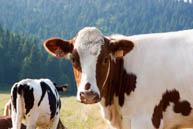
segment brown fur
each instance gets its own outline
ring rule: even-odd
[[[10,116],[0,116],[0,129],[10,129],[12,126],[12,121]],[[26,129],[26,126],[22,124],[21,129]]]
[[[76,49],[74,49],[72,53],[71,61],[72,61],[73,68],[75,79],[77,84],[77,88],[79,86],[81,79],[82,71],[80,62],[80,58],[78,53]]]
[[[44,46],[48,52],[54,56],[59,57],[57,58],[62,58],[68,55],[68,53],[71,53],[73,49],[73,46],[74,40],[71,40],[69,41],[58,38],[51,38],[49,39],[44,42]]]
[[[136,82],[137,78],[136,75],[135,75],[131,73],[127,73],[124,68],[123,63],[124,65],[124,62],[122,58],[116,58],[116,61],[111,60],[111,57],[109,56],[109,52],[113,53],[119,49],[124,50],[124,55],[130,51],[132,50],[133,46],[132,44],[126,46],[127,49],[122,49],[125,45],[129,43],[124,40],[119,42],[115,42],[110,44],[110,50],[108,49],[109,43],[108,39],[105,39],[105,45],[103,46],[97,62],[96,71],[96,77],[97,83],[101,91],[102,95],[105,99],[105,105],[107,106],[112,104],[113,102],[114,96],[117,96],[119,101],[119,105],[122,106],[123,106],[124,102],[124,96],[125,94],[129,95],[134,90],[136,86]],[[110,62],[110,74],[109,74],[107,82],[104,87],[101,87],[103,84],[107,75],[107,71],[109,64]],[[107,61],[106,63],[106,58],[108,58]]]
[[[125,96],[124,97],[125,94],[130,95],[131,92],[135,90],[136,86],[136,83],[137,79],[136,75],[131,73],[129,74],[124,70],[123,65],[123,59],[116,59],[116,64],[115,62],[111,60],[111,69],[109,77],[107,83],[102,90],[102,97],[106,98],[105,99],[105,105],[107,106],[112,104],[113,102],[114,97],[117,96],[119,101],[119,105],[122,106],[123,106],[124,102]],[[100,80],[98,79],[98,84]],[[96,71],[100,72],[99,71],[99,70]]]
[[[166,110],[167,108],[170,104],[171,103],[175,104],[174,105],[173,111],[176,113],[180,113],[184,116],[188,116],[190,113],[192,109],[192,108],[189,102],[185,100],[181,101],[180,100],[180,95],[178,91],[177,90],[173,90],[171,91],[167,91],[164,93],[160,102],[154,109],[154,112],[152,118],[152,122],[155,128],[158,129],[160,125],[161,121],[162,118],[163,120],[163,114]]]

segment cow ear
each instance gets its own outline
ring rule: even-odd
[[[115,58],[122,58],[124,56],[133,49],[134,45],[134,43],[132,41],[124,39],[118,40],[114,39],[112,40],[113,39],[109,40],[109,45],[110,51]]]
[[[67,91],[67,87],[62,87],[62,91],[65,92]]]
[[[65,40],[58,38],[51,38],[49,39],[44,42],[44,46],[47,51],[52,55],[58,57],[56,58],[61,58],[65,57],[68,58],[68,56],[71,52],[72,54],[73,47],[73,43],[72,43],[73,41],[71,40],[67,41],[69,40]]]
[[[68,84],[65,84],[61,87],[63,92],[66,92],[68,87]]]

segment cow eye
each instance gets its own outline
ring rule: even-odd
[[[70,59],[73,64],[75,62],[75,58],[72,57],[72,55],[70,55]]]
[[[104,59],[104,63],[108,63],[109,59],[110,58],[106,57]]]
[[[76,62],[75,61],[75,58],[71,58],[72,63]]]

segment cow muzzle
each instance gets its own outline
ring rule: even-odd
[[[92,92],[94,91],[88,91],[90,92],[86,91],[88,92],[80,92],[80,99],[81,103],[88,104],[93,104],[99,102],[101,99],[98,94],[99,93]]]

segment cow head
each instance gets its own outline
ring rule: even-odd
[[[126,40],[117,40],[106,37],[95,27],[87,27],[79,31],[79,32],[74,39],[70,40],[65,40],[58,38],[53,38],[49,39],[44,42],[44,46],[49,53],[56,57],[61,58],[65,57],[71,59],[78,90],[77,94],[77,98],[80,102],[88,104],[96,103],[100,101],[101,97],[101,92],[107,81],[110,73],[111,66],[111,62],[117,58],[121,58],[133,48],[133,42]]]

